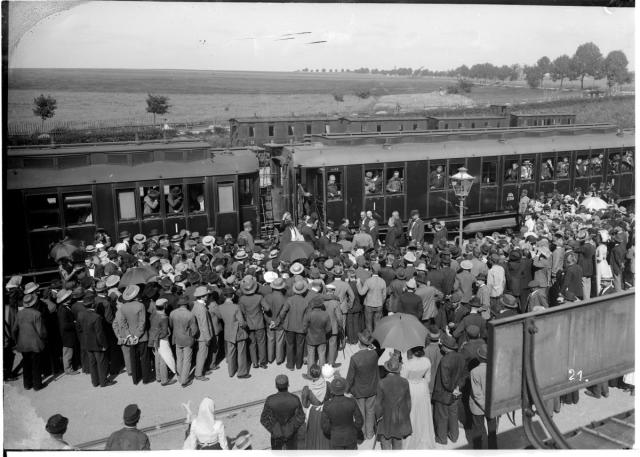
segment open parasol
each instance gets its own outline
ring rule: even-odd
[[[403,351],[419,346],[424,346],[427,336],[427,330],[424,326],[414,315],[402,313],[397,313],[383,318],[377,323],[372,336],[379,342],[381,347],[386,348],[391,348]]]
[[[69,239],[64,240],[59,242],[52,246],[49,254],[56,262],[63,258],[70,258],[73,253],[79,249],[80,243],[77,241]]]
[[[146,284],[147,280],[155,276],[157,276],[157,272],[152,268],[148,266],[143,266],[141,267],[137,267],[129,268],[122,276],[119,283],[119,287],[125,287],[131,285]]]
[[[292,241],[287,244],[282,250],[279,255],[279,260],[290,263],[294,262],[301,259],[308,259],[314,252],[314,247],[310,243],[302,241]]]
[[[586,197],[581,203],[581,205],[590,210],[597,211],[603,209],[607,209],[608,205],[605,201],[598,197]]]

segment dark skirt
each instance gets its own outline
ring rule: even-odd
[[[322,411],[312,406],[308,419],[306,433],[306,441],[305,448],[308,450],[327,450],[331,449],[329,439],[324,433],[321,426]]]
[[[346,341],[350,344],[358,344],[358,333],[363,331],[365,327],[364,322],[364,317],[363,312],[357,312],[355,313],[348,313],[346,316],[346,326],[345,324]]]

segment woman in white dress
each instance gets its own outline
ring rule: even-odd
[[[607,261],[607,255],[608,251],[606,243],[610,240],[610,236],[607,230],[600,230],[598,236],[598,245],[595,252],[596,264],[596,280],[597,294],[599,297],[602,287],[602,278],[609,278],[613,277],[611,269]]]
[[[417,347],[407,351],[407,357],[402,365],[401,374],[409,382],[411,398],[411,407],[410,418],[413,433],[403,441],[403,450],[412,450],[431,449],[435,448],[435,436],[429,386],[431,364],[429,360],[425,355],[424,347]]]
[[[195,450],[228,450],[228,445],[223,422],[215,419],[215,411],[214,402],[210,397],[205,397],[200,404],[198,413],[193,422],[189,403],[183,405],[187,413],[186,422],[188,426],[185,434],[186,438],[182,449]]]

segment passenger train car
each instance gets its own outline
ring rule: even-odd
[[[237,234],[243,221],[253,221],[257,227],[258,160],[255,151],[245,148],[213,150],[208,143],[199,141],[179,141],[173,142],[113,143],[36,148],[10,148],[6,156],[5,169],[4,242],[5,270],[21,272],[55,266],[48,257],[49,245],[67,236],[90,244],[98,227],[104,228],[112,237],[122,231],[147,234],[153,229],[172,235],[183,229],[204,233],[209,226],[215,228],[219,234]]]

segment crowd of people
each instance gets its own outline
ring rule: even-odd
[[[585,197],[598,195],[598,188],[584,195],[578,189],[571,194],[521,195],[518,203],[519,227],[450,242],[444,222],[433,220],[425,225],[416,209],[405,228],[396,212],[387,222],[386,235],[379,236],[379,216],[365,211],[355,227],[345,220],[337,227],[330,221],[323,227],[315,214],[306,214],[298,226],[286,212],[278,235],[258,245],[247,222],[238,236],[181,232],[175,235],[120,233],[116,244],[100,229],[93,245],[81,247],[60,261],[60,279],[46,287],[14,277],[5,286],[4,381],[15,379],[15,352],[22,354],[23,388],[42,390],[44,376],[60,373],[75,375],[79,365],[95,387],[109,387],[124,369],[134,384],[157,382],[164,386],[206,382],[225,358],[229,377],[250,378],[252,370],[283,364],[290,371],[300,370],[309,383],[300,398],[288,392],[288,376],[276,377],[277,394],[268,398],[260,421],[272,435],[272,449],[355,449],[358,442],[376,437],[383,449],[425,449],[457,441],[459,421],[474,447],[496,447],[497,419],[484,418],[488,321],[633,288],[634,280],[634,213],[600,192],[609,205],[596,211],[581,205]],[[395,313],[413,314],[429,331],[423,345],[389,354],[372,336],[381,317]],[[192,447],[223,443],[224,430],[215,424],[212,401],[202,406],[188,436]],[[587,394],[607,397],[609,386],[633,390],[629,377],[590,387]],[[337,375],[337,353],[348,344],[358,346],[343,377]],[[287,258],[289,243],[305,240],[312,248],[306,257]],[[552,407],[579,401],[577,392],[557,398]],[[144,270],[144,276],[132,275],[134,269]]]

